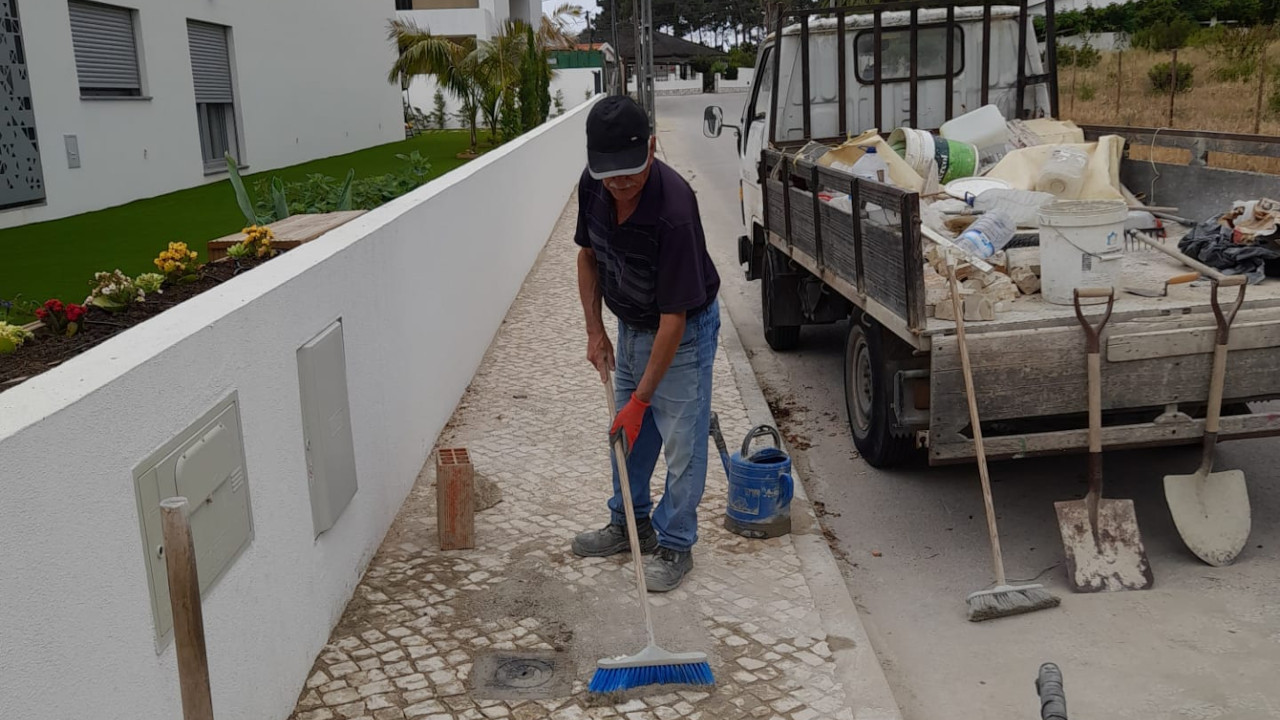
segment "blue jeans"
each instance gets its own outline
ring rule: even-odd
[[[627,460],[628,473],[637,520],[650,518],[661,545],[679,551],[690,551],[697,539],[697,508],[704,491],[707,467],[713,363],[717,348],[720,323],[719,307],[717,301],[701,312],[688,318],[685,331],[674,359],[657,388],[635,444]],[[615,389],[619,409],[628,401],[645,372],[656,336],[655,332],[635,329],[620,322],[616,352]],[[655,509],[651,500],[650,483],[660,450],[664,450],[668,470],[664,495]],[[613,472],[614,495],[609,502],[613,524],[625,524],[624,507],[615,460]]]

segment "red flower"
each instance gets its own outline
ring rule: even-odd
[[[72,322],[76,322],[86,314],[86,307],[76,304],[68,304],[65,308],[67,319]]]
[[[43,321],[47,318],[49,313],[46,309],[42,308],[35,309],[35,314],[37,318]]]
[[[55,298],[47,301],[44,306],[55,313],[59,313],[63,311],[64,307],[60,300]]]

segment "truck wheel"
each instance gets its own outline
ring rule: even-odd
[[[887,362],[887,340],[880,325],[865,313],[857,312],[851,318],[845,353],[845,395],[849,421],[855,445],[863,459],[873,467],[882,468],[900,465],[915,453],[912,432],[896,428],[892,404],[893,381]]]
[[[766,247],[763,265],[763,276],[761,280],[761,299],[763,330],[767,344],[775,351],[787,351],[795,349],[799,345],[800,326],[780,324],[779,319],[784,314],[779,311],[778,305],[785,292],[790,294],[785,297],[798,304],[798,279],[796,275],[782,271],[788,259],[773,247]]]

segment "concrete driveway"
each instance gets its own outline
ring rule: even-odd
[[[1280,441],[1269,439],[1227,443],[1218,450],[1217,468],[1242,468],[1249,479],[1254,521],[1250,544],[1234,566],[1216,569],[1202,564],[1183,547],[1164,503],[1161,476],[1192,471],[1198,463],[1197,451],[1189,449],[1108,453],[1105,470],[1109,497],[1133,498],[1157,583],[1151,591],[1089,596],[1072,594],[1067,587],[1053,501],[1080,497],[1084,485],[1085,457],[1005,462],[991,468],[1010,578],[1043,582],[1064,600],[1060,609],[980,624],[965,621],[965,594],[989,585],[992,576],[980,492],[973,466],[877,471],[857,458],[847,424],[841,371],[846,325],[804,329],[800,350],[776,354],[764,343],[759,320],[759,283],[746,283],[736,261],[736,238],[742,233],[733,132],[711,141],[700,135],[703,106],[721,104],[727,121],[737,122],[746,94],[658,98],[659,132],[667,160],[695,184],[712,253],[724,279],[722,296],[752,358],[753,367],[786,432],[811,495],[826,512],[821,518],[905,716],[913,720],[953,717],[1007,719],[1038,717],[1033,682],[1039,664],[1049,660],[1062,666],[1072,718],[1106,720],[1125,718],[1280,718],[1280,608],[1280,491],[1273,479],[1280,464]]]

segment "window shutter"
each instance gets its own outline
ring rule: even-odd
[[[83,90],[141,90],[141,85],[132,13],[129,9],[82,2],[70,2],[69,7],[75,59],[80,85]]]
[[[188,34],[197,103],[233,103],[233,88],[226,28],[222,26],[192,21],[188,21]]]

